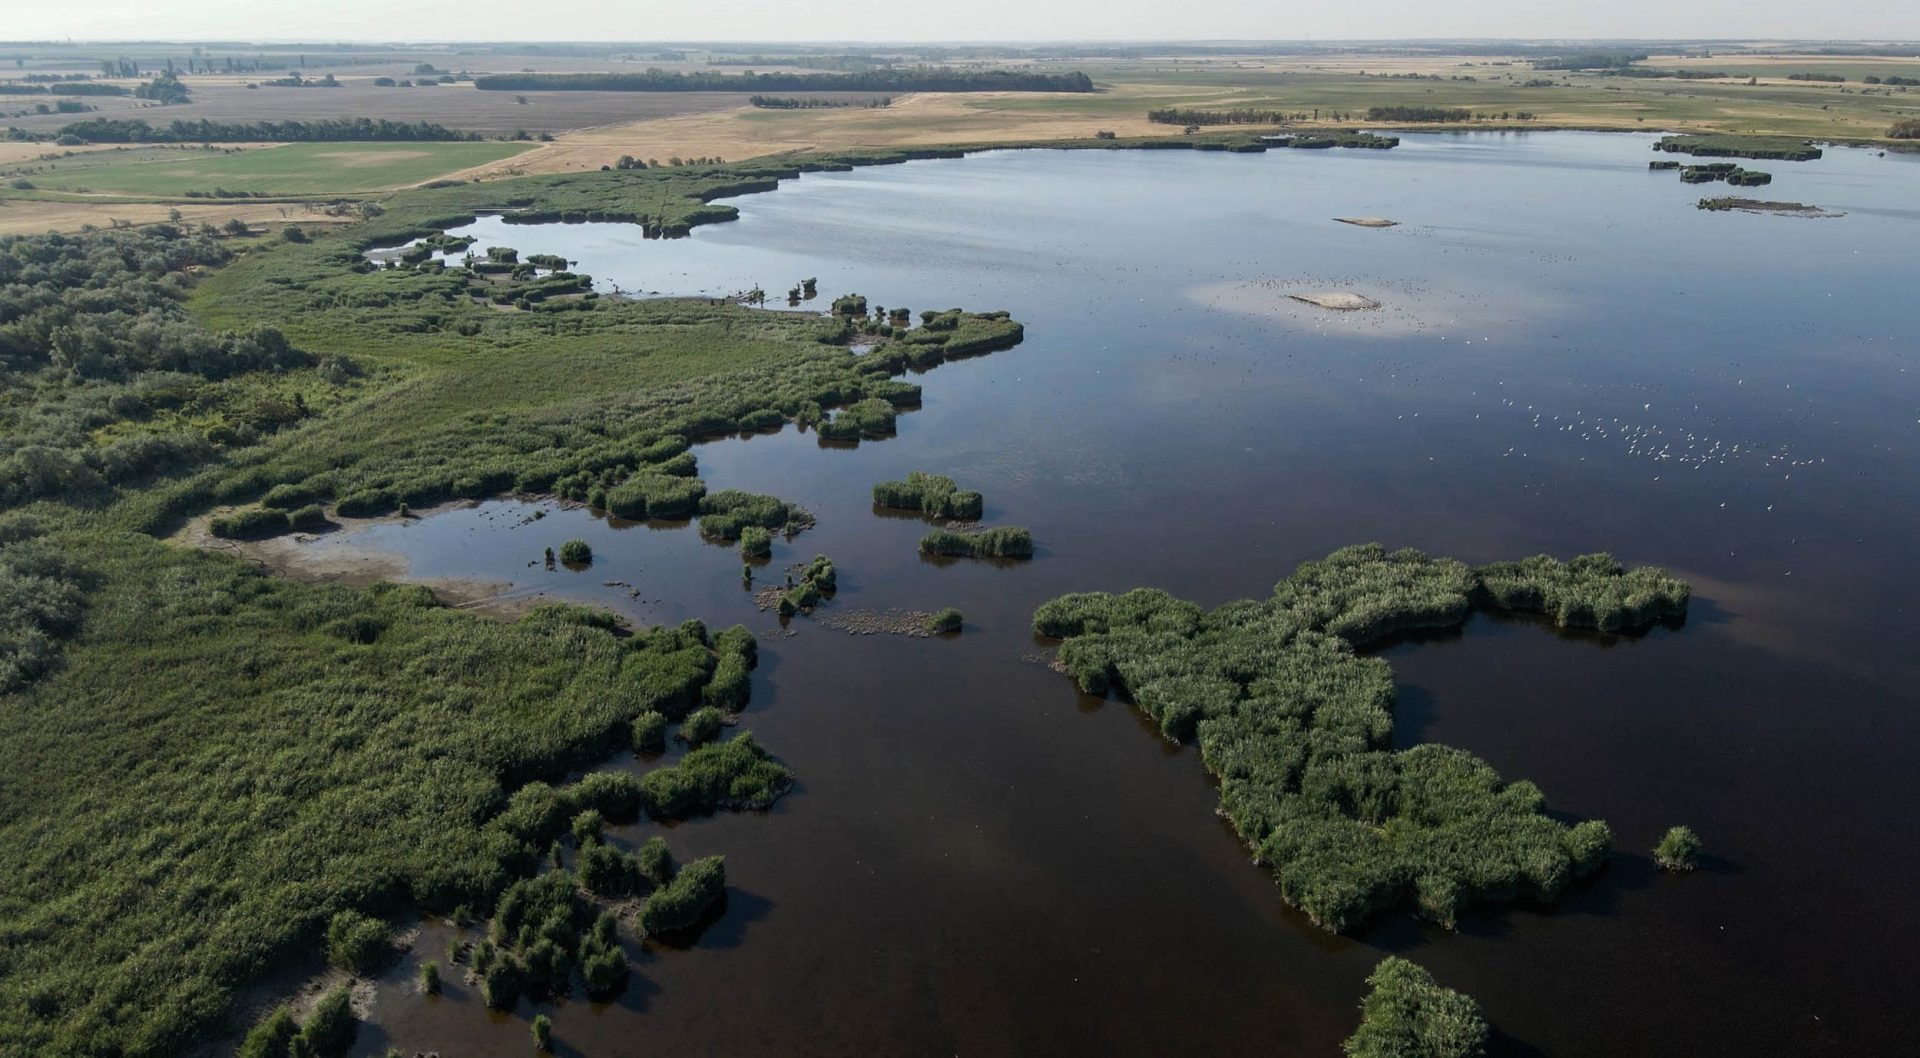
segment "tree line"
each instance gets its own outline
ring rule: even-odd
[[[163,126],[151,125],[144,120],[96,118],[66,125],[58,131],[61,138],[71,136],[90,143],[307,142],[340,141],[468,141],[482,138],[476,133],[453,130],[432,122],[407,123],[361,117],[302,121],[223,122],[177,120]]]
[[[549,90],[665,92],[684,91],[920,91],[975,92],[990,91],[1093,92],[1093,82],[1083,73],[1046,74],[1007,70],[964,70],[936,67],[916,67],[840,74],[824,73],[744,73],[737,75],[707,72],[672,72],[654,68],[641,73],[524,73],[483,75],[474,79],[476,89],[508,91]]]

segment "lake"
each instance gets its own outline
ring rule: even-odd
[[[848,635],[801,616],[786,635],[741,584],[739,555],[683,525],[611,523],[582,509],[507,499],[324,539],[315,548],[374,548],[400,555],[413,578],[499,581],[510,594],[602,603],[642,621],[743,622],[762,638],[747,727],[801,780],[773,812],[697,819],[667,833],[678,858],[727,854],[728,911],[688,949],[635,948],[635,985],[614,1004],[564,1003],[549,1012],[566,1054],[1333,1054],[1356,1023],[1364,976],[1385,952],[1404,953],[1482,1004],[1507,1055],[1898,1053],[1911,1045],[1897,1019],[1920,919],[1906,885],[1920,870],[1911,763],[1920,753],[1916,634],[1920,350],[1920,159],[1833,148],[1819,162],[1748,162],[1776,176],[1760,194],[1846,214],[1817,219],[1698,211],[1703,189],[1648,170],[1650,135],[1412,134],[1394,151],[1030,151],[811,175],[735,202],[741,218],[663,242],[616,224],[514,226],[486,217],[455,234],[573,260],[608,292],[716,295],[819,277],[819,300],[858,291],[876,305],[1009,311],[1028,327],[1023,345],[919,375],[927,397],[889,440],[831,447],[794,428],[695,448],[708,486],[772,493],[812,509],[820,524],[776,551],[760,583],[818,552],[836,559],[842,587],[825,611],[961,608],[967,628],[953,640]],[[1209,605],[1265,593],[1301,561],[1370,540],[1476,561],[1602,550],[1674,570],[1696,587],[1686,626],[1629,638],[1558,634],[1536,622],[1476,616],[1462,632],[1389,647],[1400,688],[1396,742],[1445,741],[1541,787],[1555,812],[1610,822],[1620,851],[1609,870],[1552,908],[1470,913],[1456,934],[1395,915],[1354,938],[1326,934],[1289,909],[1223,821],[1195,751],[1167,743],[1125,703],[1087,698],[1049,668],[1028,623],[1035,605],[1066,591],[1156,586]],[[494,1016],[457,980],[435,1001],[411,995],[416,960],[445,957],[446,927],[436,925],[388,980],[361,1051],[523,1054],[531,1008]],[[922,560],[914,545],[928,524],[871,510],[871,485],[916,469],[945,473],[986,494],[988,522],[1031,527],[1039,556],[1019,565]],[[1709,856],[1693,875],[1662,875],[1646,851],[1675,822],[1698,830]],[[1286,293],[1359,291],[1384,307],[1346,315],[1287,300]],[[574,536],[593,544],[590,570],[545,569],[540,552]],[[1388,216],[1390,230],[1337,224],[1339,216]]]

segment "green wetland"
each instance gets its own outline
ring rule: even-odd
[[[563,1053],[1334,1054],[1368,1014],[1363,1053],[1396,1053],[1390,1006],[1431,1024],[1501,1055],[1896,1053],[1905,1039],[1890,1017],[1920,920],[1895,883],[1920,869],[1902,823],[1917,806],[1907,764],[1920,749],[1910,541],[1920,526],[1920,331],[1911,314],[1920,160],[1830,148],[1816,161],[1770,163],[1778,194],[1846,215],[1826,222],[1695,209],[1699,191],[1646,168],[1653,136],[1406,134],[1394,151],[1003,152],[807,176],[729,202],[741,216],[668,240],[623,223],[524,224],[481,215],[452,234],[566,260],[598,290],[718,297],[820,279],[813,311],[852,291],[875,309],[1006,311],[1025,328],[1015,346],[908,368],[920,400],[892,403],[848,436],[783,425],[647,453],[645,506],[596,507],[591,468],[556,467],[562,492],[433,505],[274,544],[271,560],[295,572],[404,577],[483,605],[583,602],[668,630],[624,646],[573,633],[585,675],[547,674],[583,733],[595,731],[592,684],[639,665],[698,656],[681,693],[579,767],[634,775],[651,821],[612,811],[580,833],[609,892],[648,889],[648,839],[663,836],[682,872],[624,944],[631,976],[611,999],[522,1000],[499,1012],[447,951],[486,932],[433,919],[382,973],[352,1053],[524,1054],[538,1013]],[[1289,893],[1272,868],[1314,851],[1283,847],[1243,768],[1222,751],[1233,708],[1188,693],[1208,674],[1280,642],[1283,636],[1353,678],[1351,768],[1316,785],[1399,843],[1363,867],[1363,884]],[[1367,540],[1409,549],[1418,621],[1322,605],[1327,556]],[[368,617],[393,623],[370,650],[455,653],[483,705],[491,668],[532,650],[531,630],[462,645],[452,618],[421,624],[395,594]],[[1406,785],[1424,774],[1458,804],[1496,795],[1522,855],[1507,875],[1444,859],[1441,812]],[[962,561],[921,551],[920,539],[978,501],[981,524],[1030,531],[1029,561]],[[837,609],[932,611],[964,612],[962,636],[844,635],[817,619]],[[1664,581],[1597,596],[1581,584],[1612,567],[1537,563],[1602,551],[1692,585],[1683,620]],[[811,617],[755,603],[824,553],[834,568]],[[945,476],[980,497],[951,510],[916,495],[875,496],[915,472]],[[1694,870],[1662,871],[1651,851],[1677,820],[1699,833]],[[1111,601],[1054,599],[1144,588],[1140,639],[1114,633]],[[505,702],[491,742],[453,761],[488,766],[529,736]],[[1382,307],[1340,314],[1286,296],[1352,290]],[[578,909],[577,959],[601,959],[609,943]],[[1335,224],[1337,216],[1393,217],[1391,230]],[[135,626],[134,596],[96,605]],[[591,563],[544,561],[578,539]],[[415,475],[435,452],[379,463]],[[421,994],[425,961],[437,962],[438,994]]]

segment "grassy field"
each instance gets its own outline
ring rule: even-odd
[[[525,143],[307,143],[245,149],[213,147],[154,147],[84,154],[51,162],[25,163],[8,168],[8,175],[23,175],[41,189],[132,195],[179,196],[191,191],[210,192],[217,188],[274,195],[320,195],[388,189],[420,183],[453,172],[510,158],[529,148]]]

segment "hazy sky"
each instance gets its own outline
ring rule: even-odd
[[[575,0],[553,3],[522,0],[8,0],[0,15],[0,40],[87,38],[95,39],[504,40],[823,40],[860,41],[1128,39],[1263,39],[1455,37],[1708,38],[1920,38],[1920,3],[1879,0],[1473,0],[1445,5],[1429,0],[1357,0],[1343,4],[1273,0],[1077,0]]]

